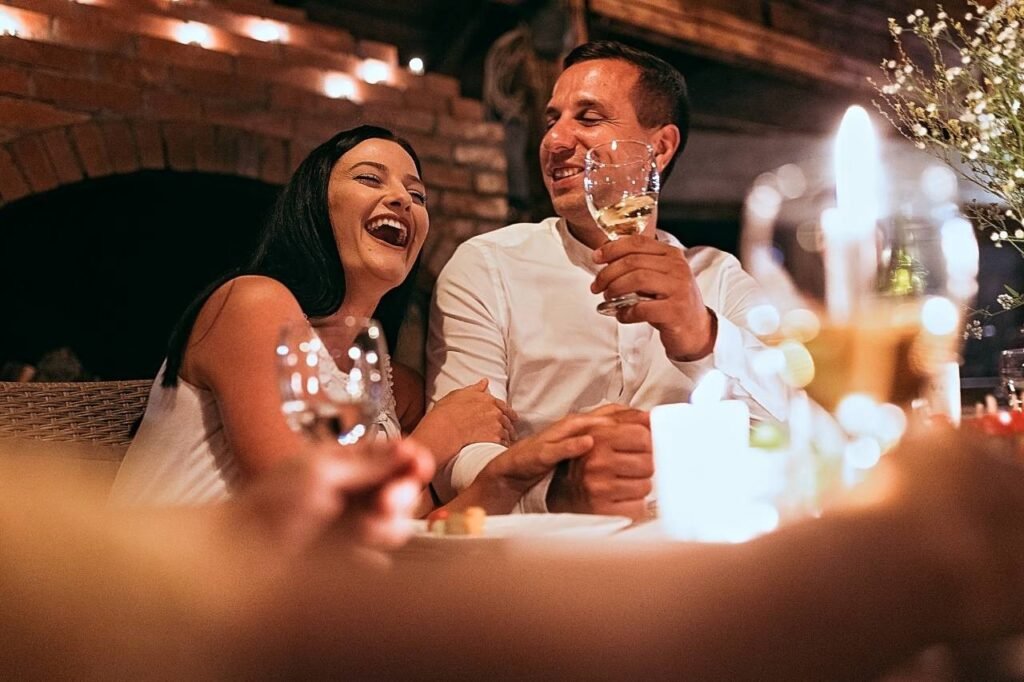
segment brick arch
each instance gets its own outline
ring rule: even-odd
[[[270,184],[284,184],[293,165],[312,148],[312,143],[267,135],[239,127],[197,122],[156,122],[139,119],[119,119],[84,122],[21,135],[0,145],[0,206],[30,195],[88,179],[147,170],[195,171],[231,175],[261,180]]]

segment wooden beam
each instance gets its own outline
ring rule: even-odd
[[[825,49],[805,40],[791,36],[712,8],[674,0],[590,0],[589,8],[594,14],[693,46],[700,53],[717,55],[729,61],[736,60],[780,72],[794,74],[858,90],[871,90],[865,78],[879,75],[879,66]]]

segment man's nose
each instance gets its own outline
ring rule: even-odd
[[[549,153],[556,153],[572,149],[574,142],[574,138],[568,125],[559,121],[550,127],[542,139],[542,148]]]

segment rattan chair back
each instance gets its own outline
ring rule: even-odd
[[[144,412],[152,380],[124,381],[36,383],[0,382],[0,438],[72,442],[86,442],[115,446],[125,446],[130,443],[132,427]]]

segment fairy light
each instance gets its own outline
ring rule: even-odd
[[[21,22],[14,16],[8,12],[0,11],[0,35],[7,36],[17,37],[23,29]]]
[[[356,85],[352,78],[345,74],[333,73],[325,77],[323,86],[324,92],[328,97],[336,99],[354,99],[356,94]]]
[[[249,36],[254,39],[263,42],[285,42],[287,39],[287,32],[284,26],[277,22],[265,19],[258,19],[250,22],[247,29]]]
[[[391,72],[389,65],[382,61],[374,59],[365,59],[359,66],[357,70],[358,76],[365,82],[369,84],[376,84],[386,82],[390,80]]]
[[[195,22],[185,22],[177,27],[175,34],[176,40],[182,44],[197,45],[208,49],[213,43],[212,33],[207,25]]]
[[[423,59],[419,57],[414,57],[408,61],[408,65],[409,71],[417,75],[421,75],[425,72],[425,67]]]

